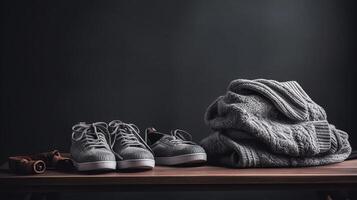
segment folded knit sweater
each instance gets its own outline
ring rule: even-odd
[[[282,82],[262,79],[250,80],[239,79],[231,82],[225,95],[217,98],[208,108],[205,115],[205,123],[215,132],[202,140],[201,144],[206,151],[209,162],[230,167],[275,167],[312,166],[340,162],[346,159],[351,151],[347,133],[337,129],[332,125],[328,123],[326,113],[323,108],[314,102],[306,93],[296,81]]]

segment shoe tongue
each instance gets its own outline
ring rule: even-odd
[[[92,131],[88,131],[87,134],[88,139],[89,138],[98,139],[98,136]]]
[[[99,134],[105,135],[99,130],[98,129],[96,134],[93,128],[90,128],[87,132],[87,134],[93,137],[97,138],[98,137],[98,133]]]
[[[155,128],[151,127],[149,128],[147,128],[148,133],[158,132],[157,131]]]
[[[165,138],[170,139],[173,137],[170,135],[164,134],[155,130],[154,128],[148,128],[147,131],[148,133],[149,143],[153,144],[160,140],[167,139]]]

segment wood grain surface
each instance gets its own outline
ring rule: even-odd
[[[357,184],[357,160],[351,160],[341,163],[317,167],[297,168],[274,168],[252,169],[232,169],[220,167],[207,166],[191,167],[166,167],[156,166],[153,170],[143,171],[120,171],[101,173],[58,172],[58,171],[49,170],[43,174],[35,175],[16,175],[4,170],[0,172],[0,187],[11,186],[15,187],[26,186],[87,186],[94,185],[98,186],[103,185],[130,185],[134,184],[139,185],[175,185],[182,184],[189,185],[212,184],[216,185],[223,184],[293,184]]]

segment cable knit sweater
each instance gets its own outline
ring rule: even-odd
[[[337,129],[328,123],[326,113],[323,108],[316,104],[306,93],[296,81],[282,82],[262,79],[250,80],[239,79],[231,82],[225,95],[217,98],[208,108],[205,115],[205,122],[215,133],[202,140],[201,144],[205,150],[211,163],[234,167],[278,167],[301,166],[312,166],[340,162],[346,159],[351,151],[347,133]]]

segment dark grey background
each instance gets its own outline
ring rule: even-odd
[[[0,157],[3,162],[8,155],[57,149],[68,152],[70,144],[71,126],[80,121],[92,122],[119,119],[136,124],[142,129],[152,125],[163,131],[178,128],[189,130],[197,142],[210,133],[203,121],[203,115],[206,108],[217,96],[223,94],[230,81],[239,78],[261,78],[298,81],[313,99],[327,110],[329,121],[349,133],[353,147],[357,148],[356,121],[356,81],[354,69],[356,65],[356,7],[354,1],[322,0],[318,1],[304,0],[261,1],[257,0],[235,1],[208,0],[204,1],[191,0],[161,1],[31,1],[1,1],[1,120]]]

